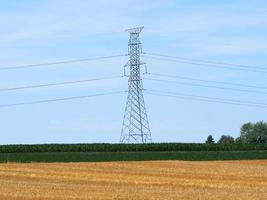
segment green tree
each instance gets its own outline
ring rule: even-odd
[[[240,130],[240,135],[242,143],[267,143],[267,123],[262,121],[255,123],[254,124],[249,122],[243,125]]]
[[[214,144],[215,143],[214,139],[212,135],[209,135],[207,138],[206,142],[204,143],[210,144]]]
[[[231,144],[235,142],[235,140],[232,136],[228,135],[222,135],[220,139],[219,139],[217,143],[222,144]]]
[[[242,141],[240,136],[236,138],[235,141],[236,144],[242,144]]]

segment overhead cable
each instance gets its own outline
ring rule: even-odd
[[[200,87],[211,88],[225,90],[234,91],[250,93],[263,94],[267,95],[267,92],[257,91],[253,90],[239,89],[227,87],[216,86],[206,85],[194,83],[189,83],[176,81],[168,80],[159,79],[149,78],[145,78],[143,79],[148,80],[160,82],[171,83],[183,85],[194,86]]]
[[[60,98],[50,99],[34,101],[22,102],[18,103],[4,104],[0,104],[0,108],[9,107],[19,106],[28,105],[39,104],[46,103],[50,103],[54,102],[63,101],[75,100],[89,98],[101,96],[104,96],[118,94],[126,93],[128,91],[113,91],[115,92],[110,92],[94,94],[85,95],[79,96],[75,96]]]
[[[29,85],[14,87],[4,88],[0,88],[0,92],[9,91],[19,90],[30,89],[46,87],[57,86],[63,85],[67,85],[78,84],[91,82],[95,81],[106,80],[122,78],[124,76],[111,76],[109,77],[96,78],[88,79],[76,80],[72,81],[68,81],[52,83],[43,84],[33,85]]]
[[[143,54],[154,56],[169,58],[177,59],[181,60],[197,62],[205,63],[209,64],[222,65],[227,66],[238,67],[252,69],[267,70],[267,66],[255,66],[251,65],[237,64],[224,62],[214,61],[207,60],[201,59],[191,58],[178,56],[164,55],[166,54],[153,53],[143,52]]]
[[[144,91],[145,93],[153,95],[170,97],[184,99],[188,99],[197,101],[201,101],[210,102],[227,104],[244,106],[251,107],[267,108],[267,103],[254,102],[248,101],[244,101],[232,99],[228,99],[213,97],[204,96],[196,95],[181,93],[170,92],[158,90],[144,89]]]
[[[203,79],[201,79],[189,77],[180,76],[167,74],[155,73],[147,73],[147,74],[160,77],[176,79],[186,80],[195,81],[210,83],[217,84],[228,85],[241,87],[252,88],[258,89],[267,90],[267,87],[256,85],[251,85],[240,83],[227,82],[211,80]]]
[[[0,67],[0,69],[1,71],[23,69],[32,68],[36,68],[52,66],[67,64],[76,63],[92,61],[97,60],[101,60],[113,58],[122,57],[127,56],[127,54],[121,54],[119,55],[113,55],[109,56],[95,57],[89,58],[77,59],[67,60],[51,62],[47,62],[34,64],[30,64],[20,65],[8,67]]]
[[[252,67],[252,69],[237,67],[226,66],[218,65],[214,64],[204,63],[189,61],[185,61],[179,60],[172,58],[164,58],[153,56],[146,56],[145,54],[144,58],[155,60],[165,61],[178,63],[183,64],[188,64],[193,66],[197,65],[195,66],[207,67],[221,69],[225,69],[241,71],[251,72],[258,73],[262,73],[267,74],[267,68],[266,71],[262,70],[254,69]]]

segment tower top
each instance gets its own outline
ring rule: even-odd
[[[137,27],[125,30],[128,32],[131,33],[139,34],[144,28],[144,26],[140,26],[142,27]]]

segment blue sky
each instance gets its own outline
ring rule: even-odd
[[[7,0],[0,0],[0,67],[7,67],[11,66],[61,60],[120,54],[127,52],[128,34],[123,30],[144,24],[145,28],[141,35],[144,51],[160,53],[171,55],[267,67],[267,2],[262,0],[226,0],[218,1],[204,0],[200,1],[194,0],[156,0],[150,1],[142,0],[100,0],[96,1],[78,0],[58,1],[46,0],[11,1]],[[104,97],[98,97],[74,101],[43,104],[6,108],[0,108],[1,134],[0,144],[33,143],[68,143],[119,142],[120,134],[126,98],[126,94]],[[238,137],[240,125],[249,121],[255,122],[261,120],[266,120],[266,109],[243,107],[237,106],[145,95],[145,99],[153,138],[154,142],[203,142],[210,133],[217,139],[223,134],[229,134]],[[52,67],[36,69],[0,71],[0,88],[36,84],[93,78],[106,76],[119,75],[123,73],[123,66],[127,61],[127,57],[73,64],[58,67]],[[265,86],[267,85],[266,74],[217,69],[148,59],[144,59],[150,72],[192,77],[197,78]],[[98,93],[114,90],[127,90],[127,79],[119,79],[94,82],[85,84],[18,91],[0,92],[0,104],[20,102]],[[161,83],[145,80],[143,84],[146,88],[199,95],[262,102],[267,102],[264,94],[254,94]]]

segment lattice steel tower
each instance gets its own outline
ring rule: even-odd
[[[142,50],[142,46],[139,39],[140,32],[142,31],[144,27],[139,27],[135,28],[126,30],[130,33],[130,37],[128,45],[128,52],[130,59],[124,67],[129,67],[130,73],[128,83],[128,94],[123,123],[121,134],[120,143],[151,143],[152,141],[150,129],[142,90],[143,90],[142,80],[140,74],[140,66],[144,64],[140,59],[140,55]]]

